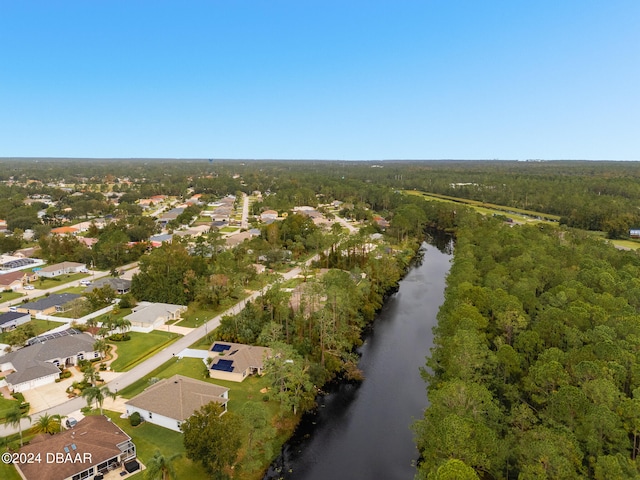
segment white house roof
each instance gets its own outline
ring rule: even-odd
[[[125,317],[128,320],[132,323],[153,324],[159,318],[167,318],[169,313],[173,315],[186,309],[186,306],[172,304],[160,303],[154,303],[142,302],[136,307],[135,307],[133,312]]]

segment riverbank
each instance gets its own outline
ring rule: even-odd
[[[414,419],[419,417],[426,406],[425,385],[420,375],[420,370],[432,344],[432,327],[436,325],[437,312],[442,301],[452,248],[450,241],[439,241],[440,248],[424,244],[420,251],[422,260],[414,263],[400,282],[398,290],[385,301],[371,328],[366,331],[363,345],[357,350],[361,357],[358,365],[364,373],[364,381],[335,383],[332,390],[318,397],[316,408],[303,416],[293,436],[284,446],[279,456],[271,465],[263,480],[293,479],[300,480],[317,480],[334,477],[356,479],[384,478],[409,480],[415,473],[414,463],[418,460],[410,425]]]

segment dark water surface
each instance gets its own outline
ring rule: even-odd
[[[362,357],[359,365],[366,379],[359,385],[342,384],[336,391],[320,398],[318,412],[305,418],[294,436],[265,476],[265,480],[283,479],[296,480],[378,480],[411,480],[415,474],[415,462],[418,456],[410,426],[422,413],[427,405],[426,386],[418,371],[424,364],[433,342],[432,328],[436,325],[436,316],[443,299],[443,293],[451,255],[451,242],[438,245],[446,254],[429,244],[423,244],[423,261],[412,268],[401,282],[397,293],[390,297],[375,321],[372,333],[368,335],[360,351]]]

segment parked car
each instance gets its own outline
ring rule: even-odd
[[[78,423],[76,419],[73,417],[68,417],[65,423],[67,428],[72,428]]]
[[[27,285],[23,287],[25,288],[23,289],[28,290],[33,290],[36,288],[32,285]]]
[[[84,280],[80,281],[80,283],[82,286],[88,286],[92,283],[91,282],[90,280]]]

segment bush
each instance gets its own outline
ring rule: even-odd
[[[121,296],[120,302],[119,304],[120,308],[132,308],[136,306],[136,302],[133,296],[129,293],[128,293]]]
[[[129,419],[131,426],[138,426],[141,422],[142,420],[140,415],[138,411],[134,412],[130,415]]]
[[[114,334],[109,337],[109,340],[112,341],[116,342],[127,341],[131,339],[130,335],[126,334],[118,333],[120,334]]]

